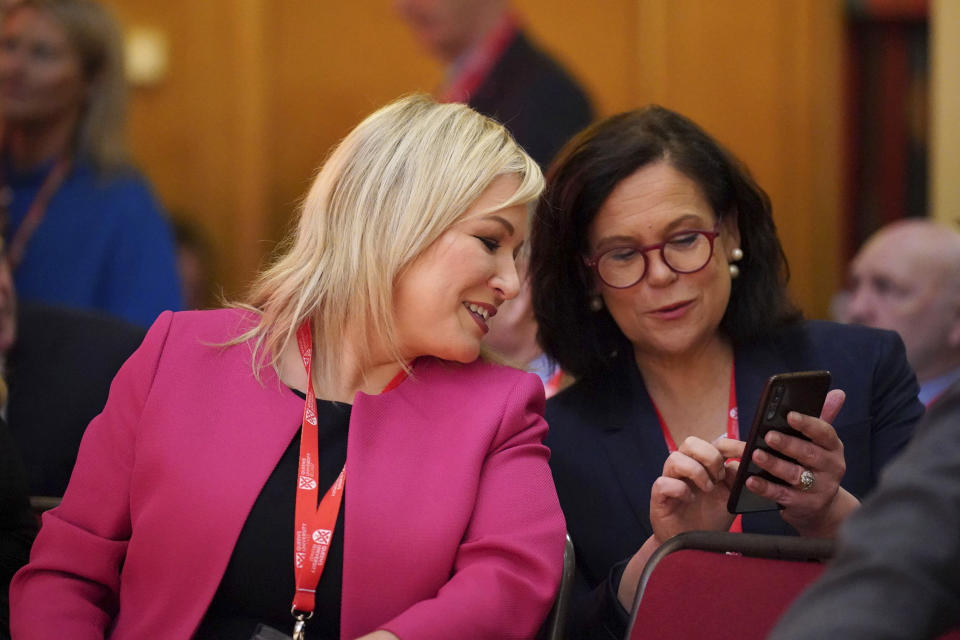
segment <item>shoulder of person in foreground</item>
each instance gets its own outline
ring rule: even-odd
[[[8,359],[10,395],[7,417],[21,451],[32,493],[42,495],[61,496],[65,490],[83,432],[89,423],[104,408],[110,384],[120,367],[142,342],[146,330],[105,313],[27,302],[17,304],[17,337]],[[55,389],[59,402],[50,405],[50,389]]]
[[[25,349],[44,348],[48,354],[55,345],[57,354],[72,359],[84,354],[99,354],[100,359],[105,357],[112,362],[117,358],[122,362],[141,344],[146,332],[144,328],[102,312],[30,302],[18,303],[18,337],[13,349],[15,355],[21,348],[21,341],[26,342]]]
[[[774,640],[793,640],[837,637],[868,640],[934,638],[960,622],[960,519],[960,386],[955,386],[949,394],[933,405],[906,451],[888,466],[875,492],[843,527],[838,554],[820,580],[794,603],[770,637]]]

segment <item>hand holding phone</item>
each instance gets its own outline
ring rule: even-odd
[[[786,415],[791,411],[813,416],[819,416],[829,389],[831,377],[829,371],[806,371],[802,372],[778,374],[770,377],[765,386],[752,423],[739,469],[731,491],[727,507],[729,513],[744,513],[779,509],[780,505],[764,497],[755,494],[745,487],[746,479],[752,475],[758,475],[772,482],[786,484],[783,480],[759,468],[752,460],[754,450],[760,448],[772,455],[795,462],[765,444],[765,435],[773,429],[798,438],[809,439],[788,425]]]

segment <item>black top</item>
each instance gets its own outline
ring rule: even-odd
[[[242,640],[252,637],[257,626],[262,623],[290,635],[294,624],[290,611],[295,588],[293,565],[293,541],[296,488],[301,431],[298,431],[261,491],[248,516],[214,598],[195,636],[196,640],[228,638]],[[339,639],[343,559],[343,524],[344,502],[341,507],[325,567],[316,591],[316,611],[306,627],[308,639],[314,640]],[[319,435],[318,470],[322,497],[338,476],[346,460],[347,439],[351,405],[318,399],[317,406]]]

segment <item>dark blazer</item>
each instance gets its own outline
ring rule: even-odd
[[[621,562],[628,560],[653,532],[649,521],[649,499],[653,483],[660,475],[668,453],[649,395],[630,353],[623,354],[605,375],[585,379],[548,401],[546,415],[550,429],[547,442],[552,451],[551,466],[569,531],[576,548],[579,603],[574,603],[574,624],[597,626],[597,616],[604,619],[614,637],[622,637],[620,623],[625,622],[625,612],[611,603],[622,571],[610,571]],[[774,339],[740,346],[734,350],[737,400],[742,438],[746,436],[764,383],[770,375],[789,371],[828,369],[832,374],[832,387],[846,390],[847,399],[834,425],[845,446],[847,471],[841,484],[856,497],[863,497],[876,484],[881,468],[908,443],[914,424],[924,411],[916,397],[919,386],[907,362],[902,342],[896,333],[817,321],[799,324],[779,332]],[[743,531],[772,534],[797,534],[776,512],[743,515]],[[612,619],[614,612],[624,614],[624,620]]]
[[[144,329],[104,314],[23,302],[18,309],[16,341],[8,357],[6,372],[10,393],[6,413],[11,432],[24,461],[30,493],[34,495],[62,496],[73,468],[82,435],[88,424],[104,407],[111,382],[122,364],[139,345],[145,334]]]
[[[793,604],[770,638],[777,640],[840,638],[856,640],[878,640],[934,638],[960,623],[960,381],[931,404],[907,450],[886,470],[876,491],[842,528],[840,548],[829,570]]]
[[[500,58],[470,98],[468,104],[474,109],[503,123],[517,141],[542,167],[546,167],[566,141],[592,121],[593,113],[586,95],[573,78],[547,54],[533,46],[522,31],[518,30]]]

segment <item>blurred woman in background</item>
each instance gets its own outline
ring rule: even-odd
[[[2,121],[2,156],[0,160],[0,206],[9,208],[9,227],[3,231],[19,297],[23,300],[104,311],[147,327],[162,310],[182,308],[171,234],[164,216],[145,179],[128,162],[124,131],[126,99],[120,31],[109,14],[93,0],[22,0],[11,5],[0,21],[0,117]]]

